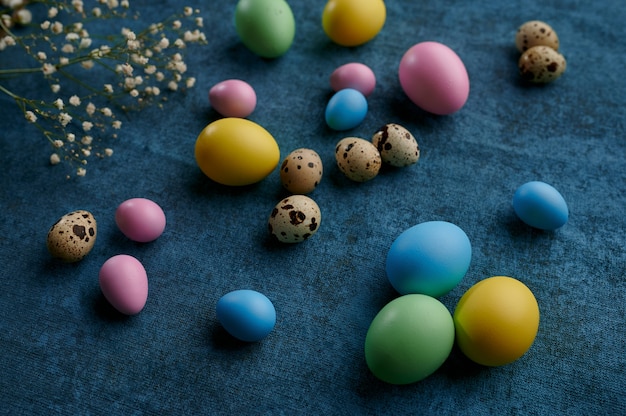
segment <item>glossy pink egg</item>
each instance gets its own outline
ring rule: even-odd
[[[361,63],[353,62],[341,66],[334,70],[330,77],[330,83],[331,87],[334,91],[338,91],[349,88],[357,90],[367,97],[373,92],[376,84],[376,78],[374,72],[367,66]]]
[[[149,242],[158,238],[164,231],[166,224],[166,217],[161,207],[153,201],[145,198],[134,198],[125,201],[116,208],[115,219],[116,223],[124,235],[130,239],[137,242]]]
[[[148,285],[147,274],[142,264],[134,257],[127,255],[117,255],[108,259],[102,266],[99,273],[99,284],[102,292],[105,297],[114,308],[120,312],[127,315],[134,315],[139,313],[144,307],[146,303],[148,294]]]
[[[402,57],[399,68],[399,78],[402,88],[409,98],[419,107],[434,114],[443,115],[451,114],[462,108],[468,99],[469,91],[469,79],[467,71],[461,59],[452,49],[445,45],[437,42],[422,42],[411,47]]]
[[[212,107],[224,117],[231,117],[244,118],[250,115],[254,110],[256,106],[257,100],[256,94],[252,86],[244,81],[236,79],[229,79],[214,85],[209,92],[209,100]]]

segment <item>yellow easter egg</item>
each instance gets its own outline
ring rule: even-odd
[[[386,8],[383,0],[329,0],[325,6],[322,15],[322,23],[323,29],[329,38],[334,42],[340,45],[351,47],[363,44],[371,40],[381,31],[386,19]]]
[[[529,350],[537,334],[539,323],[539,309],[536,299],[528,287],[518,280],[504,276],[495,276],[480,281],[470,288],[461,298],[456,306],[453,318],[455,326],[456,342],[462,352],[474,362],[487,366],[501,366],[515,361]]]
[[[272,135],[265,129],[256,123],[246,119],[238,118],[224,118],[213,122],[204,128],[199,135],[195,144],[195,158],[198,165],[204,174],[214,181],[224,185],[235,186],[242,186],[259,182],[270,174],[278,164],[280,156],[278,144]]]

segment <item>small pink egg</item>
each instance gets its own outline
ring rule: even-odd
[[[338,91],[349,88],[357,90],[367,97],[373,92],[376,84],[376,78],[374,72],[367,66],[361,63],[352,62],[341,66],[334,70],[330,77],[330,83],[331,87],[334,91]]]
[[[465,66],[457,54],[449,47],[437,42],[422,42],[411,47],[402,57],[399,68],[399,77],[402,88],[409,98],[419,107],[429,112],[440,115],[448,115],[457,111],[466,103],[469,93],[469,79]]]
[[[134,198],[125,201],[117,207],[115,214],[115,220],[118,227],[125,236],[134,241],[143,243],[152,241],[156,239],[163,233],[166,223],[166,218],[164,213],[160,206],[151,200],[143,198]]]
[[[209,101],[213,108],[224,117],[233,117],[244,118],[250,115],[255,110],[257,99],[256,94],[252,86],[244,81],[236,79],[229,79],[214,85],[209,92]]]
[[[105,297],[114,308],[120,312],[127,315],[134,315],[139,313],[144,307],[146,303],[148,294],[148,285],[147,274],[142,264],[135,258],[131,256],[122,254],[111,257],[102,265],[99,274],[99,284],[102,292]]]

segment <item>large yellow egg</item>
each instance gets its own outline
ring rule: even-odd
[[[504,276],[495,276],[482,280],[473,286],[462,296],[457,305],[453,316],[455,327],[457,345],[465,355],[473,361],[486,366],[501,366],[515,361],[527,352],[533,343],[537,333],[539,324],[539,310],[537,302],[533,294],[528,287],[518,280]]]
[[[383,0],[329,0],[325,6],[322,16],[322,25],[325,32],[330,39],[339,45],[351,47],[363,44],[371,40],[381,31],[386,19],[386,8]]]
[[[279,147],[273,136],[265,129],[259,125],[249,120],[240,118],[224,118],[213,122],[204,128],[197,138],[195,146],[195,157],[198,165],[204,174],[214,181],[224,185],[235,186],[249,185],[260,181],[269,175],[278,164],[280,156]]]

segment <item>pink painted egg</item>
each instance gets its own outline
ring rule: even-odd
[[[220,114],[225,117],[229,117],[246,118],[253,112],[256,106],[257,100],[256,94],[252,86],[244,81],[236,79],[229,79],[216,84],[209,90],[209,100],[212,107]]]
[[[146,303],[148,294],[148,283],[146,270],[140,262],[134,257],[127,255],[117,255],[108,259],[101,267],[99,274],[99,284],[102,292],[105,297],[114,308],[120,312],[127,315],[134,315],[139,313],[144,307]]]
[[[134,241],[144,243],[152,241],[158,238],[164,231],[166,224],[166,217],[161,207],[155,202],[145,198],[132,198],[119,205],[115,213],[115,220],[118,227],[126,237]]]
[[[419,107],[428,112],[439,115],[448,115],[454,113],[464,106],[468,98],[469,92],[469,78],[466,68],[459,56],[449,47],[441,43],[429,41],[419,43],[411,47],[402,57],[399,68],[399,79],[402,88],[409,98]]]
[[[367,97],[373,92],[376,84],[376,78],[374,72],[367,66],[361,63],[353,62],[341,66],[334,70],[330,77],[330,82],[331,88],[335,91],[339,91],[348,88],[354,89],[360,92]]]

